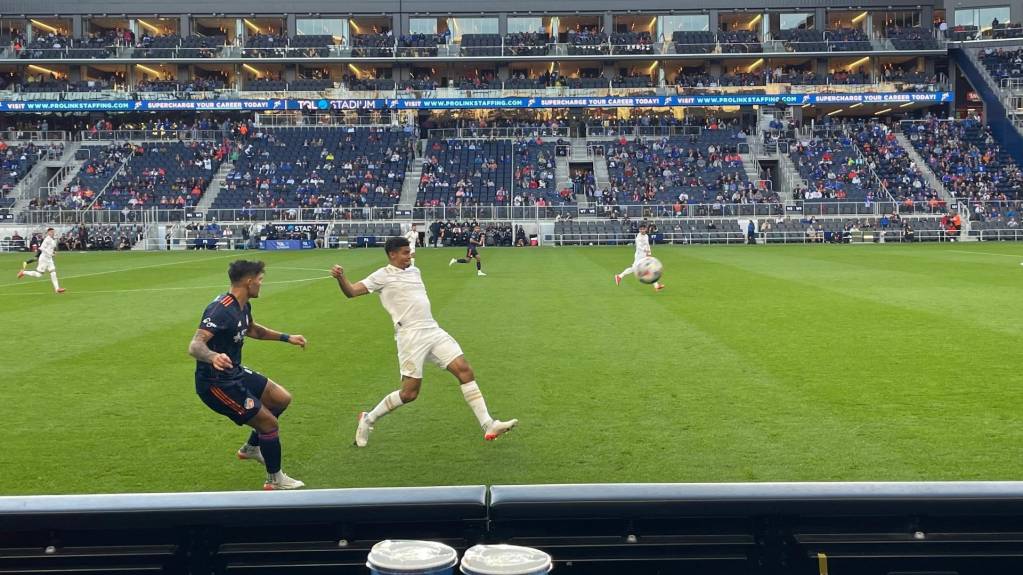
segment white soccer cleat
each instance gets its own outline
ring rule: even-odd
[[[449,267],[457,263],[457,259],[453,258],[449,261]]]
[[[518,420],[513,418],[512,420],[506,421],[493,420],[487,428],[485,432],[484,439],[487,441],[491,441],[495,440],[502,435],[517,426]]]
[[[480,270],[478,270],[477,275],[479,277],[486,277],[484,276],[488,275]]]
[[[268,476],[263,488],[265,491],[276,490],[291,490],[300,488],[305,486],[304,482],[290,477],[281,471],[273,476]]]
[[[238,450],[236,454],[239,460],[252,460],[257,461],[261,464],[265,465],[265,461],[261,453],[261,450],[259,446],[252,446],[248,444],[245,444]]]
[[[369,434],[373,431],[373,427],[368,420],[368,412],[361,412],[359,417],[357,429],[354,442],[357,447],[365,447],[368,443]]]

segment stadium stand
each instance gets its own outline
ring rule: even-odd
[[[791,29],[787,30],[780,30],[774,34],[774,39],[782,41],[787,50],[795,52],[823,52],[828,50],[828,44],[822,31],[809,29]]]
[[[885,34],[896,50],[937,50],[939,47],[932,30],[920,27],[901,27],[893,26],[885,29]]]
[[[242,53],[242,57],[247,58],[278,58],[288,56],[287,49],[289,38],[285,35],[257,34],[247,37]]]
[[[613,33],[610,37],[610,41],[612,48],[614,54],[654,54],[654,48],[653,42],[649,32],[628,32],[624,33]]]
[[[733,199],[735,203],[749,203],[767,200],[763,190],[758,190],[748,179],[738,152],[738,144],[745,141],[737,130],[727,129],[707,130],[698,135],[665,137],[652,141],[629,140],[624,136],[611,143],[606,154],[610,185],[609,194],[602,194],[602,204],[607,205],[641,204],[648,203],[670,204],[680,199],[685,203],[723,203]]]
[[[903,130],[930,169],[937,175],[948,191],[958,198],[977,201],[1005,202],[1019,199],[1023,188],[1023,173],[1008,153],[997,142],[988,127],[981,125],[978,119],[972,118],[961,120],[942,120],[931,118],[921,122],[907,122],[903,124]]]
[[[676,31],[672,33],[672,42],[676,54],[709,54],[714,52],[717,47],[717,40],[715,34],[710,31]]]
[[[1000,80],[1006,78],[1018,78],[1023,77],[1023,48],[1010,49],[996,48],[986,48],[980,50],[978,54],[979,59],[990,74],[996,80]]]
[[[831,51],[843,52],[844,51],[871,51],[873,48],[866,34],[863,30],[856,28],[827,29],[827,40]]]
[[[717,36],[722,53],[759,53],[763,52],[763,48],[757,33],[753,31],[745,30],[733,30],[729,31],[719,30]]]
[[[443,37],[436,34],[406,34],[400,36],[398,42],[398,55],[409,57],[429,57],[438,55],[438,45],[443,44]]]
[[[394,56],[395,40],[390,34],[357,34],[352,37],[353,42],[352,55],[359,57],[390,57]]]
[[[470,205],[545,205],[565,203],[571,200],[560,197],[554,188],[555,152],[553,143],[534,140],[494,140],[490,141],[430,140],[427,145],[417,199],[418,206]]]
[[[464,34],[461,39],[461,54],[467,56],[500,56],[501,52],[502,40],[500,34]]]
[[[10,208],[14,202],[9,194],[21,180],[28,174],[39,159],[46,154],[46,147],[37,147],[33,144],[19,145],[9,145],[0,140],[0,208]],[[59,152],[60,147],[54,150]]]
[[[161,142],[136,145],[122,172],[114,177],[106,191],[97,198],[96,206],[105,209],[117,210],[156,207],[193,207],[202,197],[228,150],[228,145],[211,142]]]
[[[523,32],[521,33],[513,33],[507,34],[504,38],[505,51],[507,55],[516,56],[538,56],[549,54],[551,40],[546,33],[538,32],[533,33],[529,32]]]
[[[212,207],[218,210],[236,210],[270,208],[327,208],[357,206],[390,206],[397,203],[411,158],[409,137],[405,132],[366,128],[329,129],[317,128],[260,129],[253,137],[242,144],[242,151]]]
[[[568,44],[568,54],[573,55],[605,55],[609,54],[608,38],[607,34],[586,28],[576,30],[570,30],[567,32]]]

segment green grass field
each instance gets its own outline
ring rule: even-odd
[[[352,447],[356,416],[398,385],[397,359],[390,321],[375,295],[346,301],[326,273],[332,263],[343,263],[356,280],[385,263],[383,250],[246,253],[114,253],[58,254],[57,265],[68,294],[52,295],[48,280],[14,280],[20,255],[0,254],[0,322],[6,334],[0,366],[6,437],[0,452],[1,494],[231,490],[261,488],[263,468],[233,457],[248,433],[205,408],[193,391],[194,362],[185,351],[206,304],[227,288],[226,267],[233,257],[250,256],[269,262],[262,297],[253,303],[256,322],[308,337],[309,349],[249,340],[244,361],[289,389],[296,399],[281,423],[286,471],[314,487],[601,482],[725,482],[868,480],[1004,480],[1023,477],[1023,426],[1020,422],[1023,245],[955,244],[907,246],[658,247],[668,289],[659,294],[631,279],[616,288],[611,275],[631,262],[632,248],[485,249],[486,278],[477,278],[471,266],[446,266],[456,250],[420,250],[419,261],[438,322],[461,343],[496,418],[520,418],[520,428],[495,443],[485,442],[451,375],[428,366],[420,399],[380,421],[366,449]]]

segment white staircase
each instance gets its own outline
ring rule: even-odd
[[[897,141],[906,151],[911,160],[917,165],[924,177],[926,182],[932,189],[936,190],[941,198],[950,206],[955,202],[954,198],[941,181],[932,171],[919,154],[905,134],[898,130],[894,130]]]
[[[571,187],[572,183],[569,165],[571,161],[570,157],[556,155],[555,158],[556,167],[555,182],[555,188],[558,192],[566,187]]]
[[[65,142],[63,153],[59,159],[47,159],[38,161],[33,168],[19,183],[12,192],[11,196],[16,199],[12,212],[16,214],[27,209],[32,199],[61,190],[78,173],[85,161],[76,159],[77,152],[81,147],[81,142]],[[47,168],[60,167],[56,174],[47,179]]]
[[[214,175],[204,194],[196,206],[196,211],[203,212],[210,209],[220,192],[223,186],[226,182],[226,177],[234,167],[233,162],[225,161],[220,166],[218,170]]]
[[[794,201],[793,189],[800,187],[805,189],[809,187],[808,183],[803,179],[796,166],[789,155],[783,153],[779,155],[779,166],[781,183],[780,190],[778,191],[781,201],[785,203]]]
[[[415,204],[419,189],[419,185],[422,174],[422,161],[416,157],[410,170],[406,173],[402,188],[401,196],[398,202],[399,206],[411,209]]]

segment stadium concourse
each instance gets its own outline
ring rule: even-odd
[[[389,538],[445,542],[460,556],[475,544],[512,543],[541,549],[564,573],[975,574],[1023,572],[1023,494],[1013,414],[1018,377],[1002,349],[1021,335],[1017,301],[1023,184],[1023,4],[973,1],[808,6],[789,0],[762,7],[574,0],[559,4],[423,0],[170,3],[141,12],[101,0],[40,0],[0,12],[0,269],[0,315],[13,343],[0,360],[12,433],[0,459],[8,480],[0,491],[0,573],[365,573],[372,545]],[[650,255],[663,263],[665,285],[621,279]],[[252,432],[235,455],[235,429],[206,406]],[[269,378],[240,364],[244,340],[247,357],[266,365]],[[462,393],[432,382],[455,375]],[[394,338],[403,381],[394,388]]]

